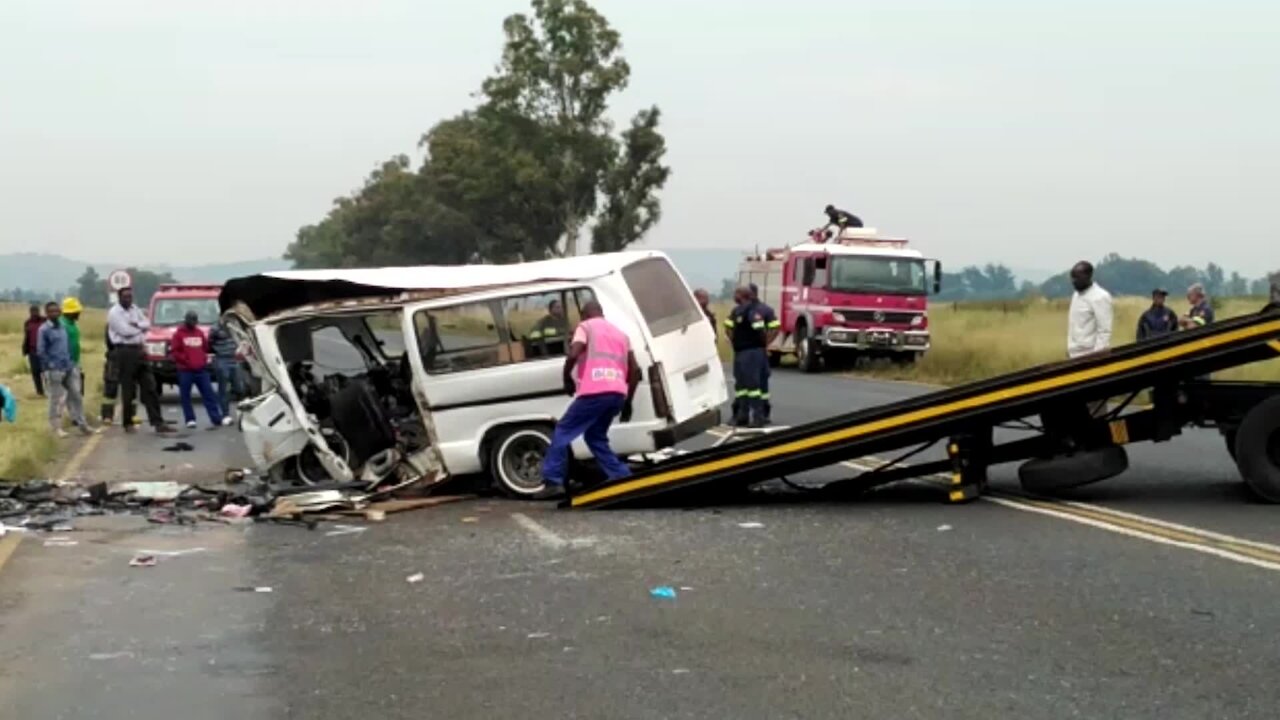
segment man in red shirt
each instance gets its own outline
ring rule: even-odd
[[[218,396],[213,389],[208,368],[208,359],[211,349],[207,335],[198,327],[198,315],[193,310],[185,315],[184,322],[174,333],[170,342],[170,354],[175,362],[179,383],[180,399],[187,428],[196,428],[196,419],[191,400],[191,391],[194,384],[199,391],[202,402],[214,427],[229,425],[229,418],[222,415]]]
[[[22,351],[23,356],[27,358],[37,394],[42,397],[44,396],[43,372],[38,353],[38,334],[41,326],[45,321],[39,304],[32,304],[30,308],[30,316],[24,324]]]

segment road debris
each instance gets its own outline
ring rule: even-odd
[[[156,502],[173,502],[188,486],[175,482],[129,482],[120,484],[115,487],[115,493],[133,494],[135,499]]]
[[[660,586],[651,589],[650,592],[651,597],[658,599],[671,599],[673,600],[677,598],[677,591],[672,586]]]
[[[233,518],[247,518],[252,512],[254,506],[247,504],[242,504],[228,503],[221,508],[219,513],[222,517]]]
[[[210,522],[228,524],[253,521],[295,525],[314,530],[321,521],[340,522],[347,518],[378,522],[393,514],[469,499],[464,495],[413,496],[419,492],[432,490],[421,483],[406,483],[390,477],[386,488],[363,481],[300,486],[288,481],[278,481],[254,476],[248,469],[227,474],[238,482],[210,487],[171,481],[104,483],[51,482],[42,480],[20,482],[0,479],[0,517],[6,530],[70,532],[77,517],[126,514],[144,516],[151,524],[189,526]],[[355,534],[350,523],[334,535]]]
[[[550,637],[550,633],[542,632],[536,632],[527,634],[527,639],[544,639]]]
[[[765,528],[764,524],[759,522],[752,521],[750,522],[744,522],[738,523],[738,528],[749,529],[754,529]]]
[[[180,441],[172,445],[162,448],[163,451],[168,452],[189,452],[194,451],[195,447],[188,443]]]
[[[50,538],[43,543],[44,547],[73,547],[79,544],[78,542],[64,537],[53,537],[55,538]]]
[[[240,586],[234,588],[235,591],[240,592],[263,593],[273,593],[273,588],[269,586]]]
[[[132,567],[154,567],[158,563],[156,556],[152,555],[137,555],[131,559],[129,565]]]
[[[937,532],[947,532],[953,530],[953,526],[946,524],[937,527]]]
[[[335,537],[366,532],[367,528],[358,526],[335,524],[332,529],[324,534],[328,537]]]
[[[407,583],[414,584],[421,582],[425,579],[425,575],[422,573],[416,573],[405,578]]]
[[[128,651],[118,651],[120,652],[102,653],[94,653],[89,655],[88,658],[95,661],[101,661],[121,659],[131,659],[135,657],[135,653]]]

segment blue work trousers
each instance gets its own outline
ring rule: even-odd
[[[568,466],[572,442],[581,436],[609,480],[624,478],[631,474],[630,468],[611,449],[608,439],[608,430],[613,421],[620,413],[626,401],[626,397],[618,393],[605,393],[576,397],[556,425],[550,446],[545,457],[542,472],[544,482],[550,485],[563,486],[568,478]]]
[[[217,395],[212,385],[209,372],[205,369],[198,371],[178,371],[180,400],[185,420],[188,424],[194,422],[196,418],[192,404],[191,393],[193,385],[198,389],[203,404],[211,422],[215,426],[221,426],[223,416]]]
[[[245,394],[241,377],[239,363],[233,358],[215,358],[213,366],[217,381],[219,404],[224,417],[230,415],[230,405],[232,397],[238,400],[243,399]]]
[[[735,407],[735,420],[740,423],[765,419],[765,389],[767,388],[768,362],[766,351],[761,347],[735,351],[734,357]]]

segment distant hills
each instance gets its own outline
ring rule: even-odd
[[[17,289],[55,294],[64,292],[75,284],[78,278],[90,264],[104,277],[113,270],[131,265],[127,263],[84,262],[53,254],[30,253],[0,254],[0,294]],[[738,266],[748,249],[728,249],[706,248],[676,249],[653,248],[667,253],[693,288],[705,288],[715,296],[724,289],[726,281],[736,277]],[[286,260],[267,258],[246,261],[185,266],[161,264],[133,264],[140,269],[155,272],[169,272],[181,282],[223,282],[230,278],[285,269],[290,266]],[[1065,268],[1057,271],[1022,268],[1008,268],[1012,277],[1007,294],[1016,295],[1025,282],[1038,287],[1049,279],[1065,283]],[[962,271],[959,266],[944,268],[950,273]]]
[[[30,253],[0,254],[0,290],[20,289],[54,293],[61,293],[74,286],[87,267],[93,266],[102,277],[114,270],[130,266],[154,272],[169,272],[181,282],[223,282],[230,278],[289,268],[289,263],[280,259],[263,259],[237,262],[187,266],[175,266],[163,264],[129,263],[104,263],[80,261],[53,254]]]

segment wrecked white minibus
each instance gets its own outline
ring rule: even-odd
[[[586,301],[598,299],[610,321],[628,333],[644,374],[629,423],[615,423],[609,434],[614,449],[622,456],[654,452],[716,426],[727,392],[712,328],[668,258],[660,252],[625,252],[519,264],[280,272],[235,279],[225,284],[220,299],[224,320],[240,341],[263,393],[241,404],[240,426],[254,464],[274,477],[312,483],[357,480],[392,482],[440,481],[449,476],[487,473],[501,490],[519,498],[542,490],[541,464],[555,421],[569,404],[561,379],[566,345]],[[580,440],[573,446],[578,459],[591,457]]]

